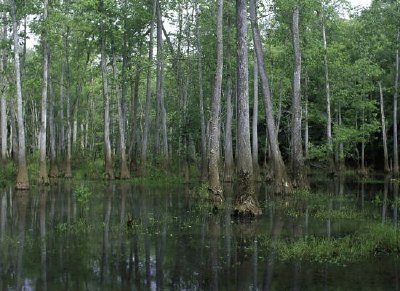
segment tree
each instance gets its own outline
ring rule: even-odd
[[[279,147],[276,131],[271,98],[268,79],[266,72],[261,40],[256,15],[256,0],[250,0],[250,18],[253,37],[254,49],[255,49],[261,84],[262,93],[264,98],[264,107],[265,111],[268,135],[268,140],[271,148],[272,166],[273,179],[276,193],[288,193],[292,192],[292,187],[291,182],[288,178],[286,170]]]
[[[291,167],[293,180],[292,181],[294,186],[301,188],[308,188],[307,174],[305,168],[303,154],[301,132],[301,56],[300,47],[299,24],[299,6],[295,5],[292,14],[292,40],[294,55],[293,77],[292,109],[291,134]]]
[[[217,42],[217,47],[216,51],[217,55],[217,64],[214,81],[213,93],[211,103],[210,139],[209,160],[208,172],[209,194],[210,199],[215,202],[222,202],[223,196],[219,176],[220,146],[220,118],[221,96],[221,92],[223,69],[223,31],[222,27],[223,5],[223,0],[217,0],[216,28]]]
[[[8,86],[6,76],[7,54],[6,44],[7,38],[7,14],[5,9],[3,7],[1,16],[2,28],[0,34],[0,76],[1,74],[0,81],[0,129],[1,143],[0,164],[5,164],[7,157],[7,106],[6,95]],[[6,0],[4,0],[0,3],[5,6]]]
[[[238,193],[235,199],[235,211],[237,216],[254,216],[261,215],[262,212],[255,194],[253,172],[250,138],[249,104],[248,89],[248,58],[247,35],[247,8],[246,0],[236,0],[236,17],[237,39],[237,88],[238,100],[237,141],[238,152],[237,161],[237,171],[239,186]]]
[[[47,41],[46,30],[45,28],[42,33],[43,59],[43,76],[41,108],[40,140],[39,145],[40,152],[39,167],[39,182],[43,184],[49,184],[49,180],[47,171],[46,160],[46,151],[47,143],[46,145],[47,135],[47,100],[48,86],[49,72],[48,74],[49,66],[48,45]],[[48,0],[44,0],[43,15],[43,22],[46,27],[46,23],[48,15]]]
[[[110,180],[114,180],[114,172],[112,158],[110,138],[110,105],[108,87],[108,75],[106,55],[106,48],[105,35],[104,20],[101,20],[100,29],[101,38],[100,36],[101,48],[101,66],[103,85],[104,111],[104,140],[105,178]],[[101,0],[100,3],[100,8],[102,12],[104,8],[104,2]]]
[[[153,0],[153,11],[151,20],[150,24],[149,39],[148,65],[147,73],[146,86],[146,101],[144,118],[145,118],[143,130],[142,142],[141,157],[141,166],[140,164],[141,173],[144,174],[145,172],[147,157],[148,139],[150,124],[150,117],[151,95],[151,77],[152,73],[153,53],[153,39],[154,25],[157,7],[157,0]]]
[[[16,185],[16,189],[20,190],[29,189],[29,182],[26,161],[25,129],[24,124],[24,119],[22,97],[22,92],[21,71],[19,51],[19,40],[17,18],[16,11],[15,0],[10,0],[11,8],[11,13],[13,34],[14,54],[14,62],[16,82],[17,98],[17,112],[18,134],[18,159]]]

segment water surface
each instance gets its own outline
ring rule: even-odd
[[[362,226],[362,221],[347,219],[319,219],[306,215],[287,215],[277,210],[276,203],[281,198],[273,196],[265,185],[258,185],[258,194],[264,213],[261,218],[251,222],[239,223],[232,221],[230,204],[235,191],[233,185],[225,185],[228,205],[216,214],[199,200],[197,194],[199,185],[166,186],[136,186],[118,182],[108,184],[101,182],[61,182],[48,188],[33,189],[28,192],[15,192],[12,187],[0,190],[0,290],[246,290],[399,290],[399,259],[393,255],[378,255],[359,262],[342,265],[304,261],[281,261],[274,252],[264,250],[263,240],[268,239],[294,239],[310,235],[335,238],[353,233]],[[398,188],[391,183],[367,183],[334,179],[327,182],[317,182],[312,184],[313,190],[332,194],[327,203],[327,209],[337,209],[350,202],[339,198],[347,194],[354,198],[351,202],[359,210],[368,212],[371,217],[382,223],[397,223],[397,209],[392,202],[397,200]]]

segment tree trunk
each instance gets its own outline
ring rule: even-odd
[[[387,139],[386,130],[386,124],[384,110],[384,105],[383,92],[381,84],[381,82],[378,82],[380,95],[380,107],[381,119],[382,137],[383,141],[384,159],[384,171],[385,173],[389,173],[390,171],[388,157]]]
[[[0,164],[4,164],[6,162],[7,158],[7,105],[5,95],[6,94],[2,93],[0,104],[1,107],[0,112],[1,118],[0,122],[1,126],[1,149]],[[1,72],[0,72],[1,75],[3,73]]]
[[[65,166],[65,178],[72,178],[71,162],[72,154],[72,138],[71,115],[71,104],[70,87],[70,83],[69,60],[69,26],[67,29],[65,36],[65,42],[64,47],[65,51],[66,79],[66,111],[67,129],[66,136],[67,146]]]
[[[200,122],[201,132],[201,181],[207,181],[207,161],[208,163],[207,154],[207,143],[205,119],[204,104],[203,80],[202,65],[202,49],[200,39],[200,27],[199,29],[200,16],[199,5],[196,0],[196,15],[197,19],[196,24],[196,37],[197,41],[196,43],[197,47],[198,61],[198,74],[199,96]]]
[[[224,182],[233,182],[234,168],[233,148],[232,143],[232,119],[233,115],[232,106],[232,92],[231,88],[232,84],[231,71],[231,50],[230,41],[227,42],[226,56],[227,64],[227,72],[228,70],[226,85],[226,115],[224,143]],[[230,40],[231,39],[231,22],[229,17],[228,22],[228,30],[227,39]]]
[[[322,37],[323,45],[324,61],[325,83],[326,103],[327,125],[327,132],[328,159],[329,167],[328,171],[331,173],[335,173],[335,168],[333,154],[332,128],[331,105],[329,73],[328,65],[327,46],[326,34],[325,25],[324,8],[322,4],[321,13],[321,23]]]
[[[400,30],[398,30],[397,33],[397,41],[396,46],[397,44],[396,55],[396,65],[395,80],[395,84],[393,102],[393,173],[395,177],[399,177],[399,169],[398,148],[398,141],[397,110],[398,97],[399,77],[399,54],[400,34]]]
[[[150,26],[149,52],[148,57],[148,63],[146,91],[146,97],[145,118],[143,132],[142,140],[141,159],[140,171],[143,176],[146,170],[147,151],[148,145],[148,136],[150,125],[150,117],[151,95],[151,78],[153,58],[153,41],[154,21],[156,13],[157,0],[153,0],[153,11]]]
[[[55,129],[54,112],[54,94],[52,81],[50,69],[50,51],[49,53],[49,64],[48,62],[49,67],[48,70],[49,70],[48,74],[49,96],[50,97],[49,104],[49,113],[50,145],[50,170],[49,177],[57,177],[59,174],[56,156],[56,133]]]
[[[16,77],[17,105],[17,111],[18,133],[18,162],[16,184],[16,189],[22,190],[25,189],[29,189],[29,182],[27,170],[26,159],[25,131],[24,122],[22,96],[21,71],[20,65],[19,46],[18,26],[17,24],[15,4],[15,0],[10,0],[11,8],[11,13],[13,29],[14,58],[15,71]]]
[[[308,158],[309,146],[309,135],[308,110],[308,76],[306,72],[305,81],[305,91],[304,95],[305,99],[304,118],[305,123],[304,128],[304,152],[305,158]]]
[[[42,33],[43,58],[43,73],[42,88],[41,111],[40,136],[39,148],[40,152],[39,167],[39,183],[45,185],[49,184],[49,180],[47,171],[46,158],[46,150],[47,142],[46,144],[47,136],[47,102],[48,82],[49,72],[48,74],[49,65],[48,46],[47,41],[47,37],[46,33]],[[48,0],[44,0],[43,22],[46,24],[48,12]]]
[[[293,8],[292,21],[292,39],[294,55],[293,87],[292,100],[292,110],[291,133],[291,160],[292,182],[294,186],[302,189],[309,188],[309,184],[307,180],[307,174],[305,168],[302,146],[301,129],[301,54],[300,47],[299,24],[299,8],[297,5]]]
[[[1,134],[1,145],[0,164],[5,164],[7,157],[7,111],[6,94],[8,86],[6,75],[7,55],[7,51],[5,48],[1,48],[0,51],[1,52],[0,57],[0,95],[1,93],[0,100],[0,112],[1,120],[0,118],[1,130],[0,128]],[[3,44],[7,39],[7,16],[6,11],[7,10],[3,9],[2,14],[2,28],[0,32],[0,43]],[[6,4],[6,0],[4,0],[1,2],[4,6]]]
[[[242,216],[256,216],[262,214],[256,195],[253,178],[253,168],[251,151],[250,134],[249,106],[248,85],[248,59],[247,36],[247,17],[246,0],[236,0],[236,17],[237,39],[237,87],[238,101],[237,108],[238,112],[237,121],[237,146],[238,150],[237,163],[237,170],[239,190],[236,196],[234,209],[235,215]]]
[[[10,113],[10,119],[11,135],[11,139],[12,155],[13,161],[16,166],[18,165],[18,156],[19,158],[18,149],[18,131],[15,118],[15,101],[13,100],[11,100]]]
[[[252,154],[253,164],[254,180],[257,181],[260,179],[259,175],[258,152],[258,69],[257,60],[255,55],[254,53],[253,76],[253,97],[253,108],[252,131]]]
[[[209,160],[208,174],[209,192],[209,198],[215,202],[222,202],[223,198],[222,190],[219,177],[220,146],[220,117],[221,95],[221,87],[223,71],[223,0],[217,0],[216,26],[217,46],[216,50],[217,52],[217,62],[214,83],[211,107],[210,139]]]
[[[121,162],[120,179],[130,179],[130,174],[129,169],[127,163],[126,153],[125,130],[125,122],[124,118],[123,109],[122,99],[119,86],[118,70],[116,60],[115,51],[113,47],[112,60],[113,72],[114,76],[115,90],[117,98],[117,104],[119,127],[120,146]]]
[[[105,40],[104,25],[102,21],[101,26],[101,63],[103,86],[104,110],[104,145],[105,165],[105,169],[104,178],[110,180],[114,180],[114,172],[113,168],[111,148],[110,137],[110,103],[108,89],[108,80],[107,63],[105,49]],[[103,4],[103,2],[100,3]]]
[[[159,113],[161,116],[161,134],[162,138],[161,153],[166,164],[168,164],[169,157],[168,156],[168,144],[167,125],[167,121],[166,110],[164,102],[164,64],[162,30],[163,25],[162,20],[161,7],[159,1],[157,0],[157,98],[159,101]]]
[[[134,80],[131,81],[131,113],[132,111],[131,120],[131,132],[129,152],[130,158],[130,164],[131,170],[136,170],[137,148],[137,118],[139,93],[140,73],[140,68],[136,66],[136,71]]]
[[[278,193],[292,193],[292,187],[291,182],[288,178],[285,165],[284,164],[279,147],[276,131],[271,97],[269,87],[268,78],[266,73],[264,60],[260,35],[256,19],[256,0],[250,0],[250,14],[254,46],[256,52],[257,60],[261,82],[261,87],[264,98],[264,103],[266,118],[268,133],[268,137],[271,150],[272,166],[272,172],[274,177],[275,191]]]
[[[65,67],[65,56],[63,56],[62,61],[61,67],[60,86],[59,107],[59,137],[58,152],[58,156],[60,160],[60,162],[63,162],[64,158],[65,150],[65,143],[64,145],[65,139],[64,117],[64,89]],[[64,40],[63,43],[65,43]]]

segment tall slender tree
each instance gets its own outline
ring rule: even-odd
[[[287,175],[286,167],[285,167],[279,147],[276,131],[275,122],[271,97],[269,86],[268,77],[266,72],[261,40],[260,33],[258,27],[256,11],[256,0],[250,0],[250,16],[253,38],[254,47],[256,54],[262,90],[267,127],[268,137],[272,161],[272,171],[275,191],[278,193],[288,193],[292,192],[292,185]]]
[[[130,179],[130,174],[127,162],[126,152],[125,131],[125,122],[122,97],[121,92],[119,85],[118,71],[116,59],[115,48],[113,44],[112,53],[112,63],[114,79],[115,87],[115,91],[117,99],[118,123],[119,133],[120,141],[119,139],[121,159],[120,178],[123,179]]]
[[[110,102],[109,98],[108,77],[107,63],[106,54],[106,46],[105,33],[104,20],[101,20],[100,29],[101,38],[100,36],[101,47],[101,66],[103,85],[104,111],[104,145],[105,167],[105,178],[110,180],[114,179],[114,171],[113,167],[111,147],[110,136]],[[104,7],[104,2],[101,0],[100,3],[100,8],[103,13]]]
[[[7,50],[5,47],[5,43],[7,40],[7,14],[6,9],[3,8],[1,18],[2,27],[0,31],[0,46],[1,44],[0,53],[0,129],[1,143],[0,164],[5,163],[7,158],[7,109],[6,94],[8,85],[6,76],[7,54]],[[6,0],[2,0],[1,3],[5,8]]]
[[[226,116],[224,136],[224,182],[232,182],[234,174],[234,160],[233,156],[232,135],[232,121],[233,117],[232,102],[232,86],[231,52],[231,48],[230,41],[228,41],[226,50],[227,70],[226,88],[225,92],[226,98]],[[231,21],[229,17],[228,19],[227,39],[230,40],[231,38]]]
[[[398,103],[398,99],[399,77],[399,67],[400,61],[399,57],[400,35],[400,29],[398,29],[397,34],[396,46],[395,75],[394,91],[393,102],[393,175],[396,177],[400,176],[399,175],[399,168],[398,147],[398,128],[397,121]]]
[[[163,160],[167,162],[169,160],[168,153],[168,146],[167,123],[167,117],[164,99],[164,61],[163,46],[162,31],[163,23],[162,19],[161,6],[159,0],[157,0],[157,97],[161,119],[161,134],[162,138],[161,143],[161,152]]]
[[[386,125],[384,109],[384,102],[382,86],[381,82],[378,82],[379,88],[380,103],[381,123],[382,136],[384,155],[384,170],[385,174],[390,172],[388,155],[387,140]]]
[[[210,141],[208,175],[209,191],[209,198],[215,202],[222,202],[223,196],[219,175],[220,149],[220,118],[221,96],[221,92],[223,69],[223,0],[217,0],[216,23],[216,42],[217,63],[214,81],[213,93],[211,103]]]
[[[247,35],[247,7],[246,0],[236,0],[236,17],[237,39],[237,89],[238,99],[237,108],[238,112],[237,119],[237,145],[238,149],[237,164],[237,172],[239,187],[235,202],[235,211],[237,215],[254,216],[262,214],[255,192],[253,177],[253,170],[251,150],[250,135],[249,104],[249,100],[248,91],[249,87],[248,82],[248,58]]]
[[[146,88],[146,100],[143,131],[142,141],[141,158],[141,162],[140,167],[141,175],[145,173],[147,157],[148,143],[148,138],[150,126],[150,118],[151,96],[151,79],[152,73],[153,53],[154,23],[156,14],[157,0],[153,0],[153,9],[152,16],[150,24],[149,39],[148,67],[147,71]]]
[[[11,8],[11,13],[13,32],[14,58],[15,73],[16,77],[17,105],[17,112],[18,134],[18,162],[16,184],[16,189],[22,190],[29,189],[29,183],[26,160],[25,130],[24,123],[24,118],[22,96],[21,68],[20,64],[19,47],[19,39],[17,18],[15,0],[10,0]]]
[[[44,0],[43,15],[43,21],[44,27],[42,33],[43,60],[43,71],[42,88],[41,111],[40,133],[39,144],[40,155],[39,164],[39,183],[44,184],[49,184],[49,180],[47,171],[46,158],[46,152],[47,142],[46,144],[47,136],[47,104],[48,82],[49,75],[48,73],[49,65],[48,46],[46,28],[47,24],[48,12],[48,0]]]
[[[327,46],[325,16],[325,8],[324,1],[322,1],[320,14],[320,18],[322,35],[323,52],[324,62],[325,84],[326,104],[326,114],[327,118],[326,127],[327,145],[328,149],[328,159],[329,167],[328,171],[332,173],[335,171],[334,159],[333,152],[332,126],[331,105],[331,94],[329,74]]]
[[[299,6],[295,5],[292,12],[292,40],[294,55],[294,64],[292,92],[292,110],[291,133],[291,167],[293,180],[292,181],[294,186],[301,188],[308,188],[307,174],[305,169],[302,145],[301,130],[301,55],[300,46],[299,23]]]
[[[206,130],[205,117],[204,102],[203,79],[203,65],[202,57],[203,59],[202,50],[200,35],[200,13],[198,1],[196,0],[196,43],[198,62],[198,75],[199,97],[200,123],[201,133],[201,180],[206,182],[207,178],[207,143]]]

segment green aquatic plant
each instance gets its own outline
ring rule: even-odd
[[[81,207],[82,213],[83,215],[83,212],[88,210],[89,208],[89,201],[92,195],[92,193],[88,187],[82,184],[78,185],[79,186],[74,187],[74,196],[78,205]]]

